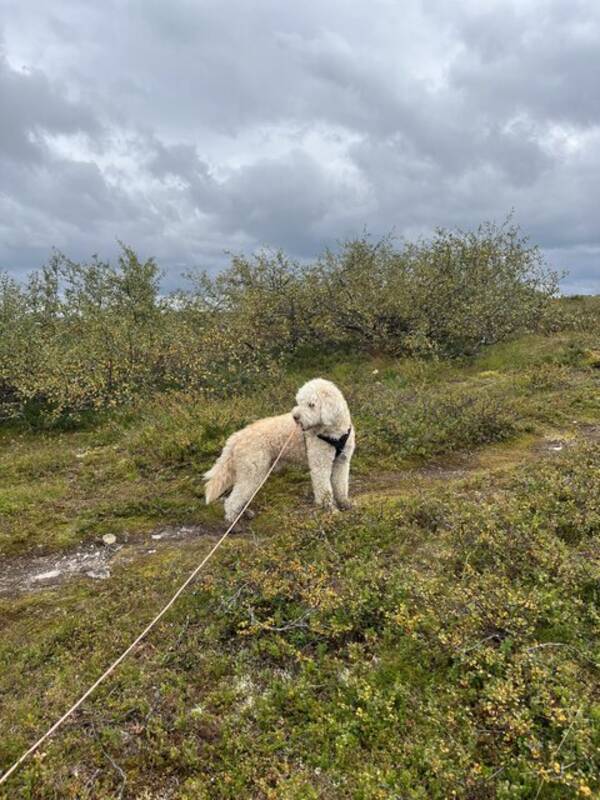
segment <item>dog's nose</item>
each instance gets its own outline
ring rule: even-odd
[[[295,411],[291,413],[293,418],[297,423],[300,419],[300,413],[297,411]]]

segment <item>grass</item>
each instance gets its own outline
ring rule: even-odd
[[[372,474],[373,470],[402,470],[411,465],[497,442],[508,442],[520,436],[549,427],[562,427],[598,417],[597,371],[586,362],[590,336],[574,335],[549,338],[533,337],[497,347],[470,363],[397,361],[382,358],[368,361],[348,360],[335,364],[331,357],[292,372],[285,381],[258,395],[221,402],[175,393],[115,415],[86,430],[48,433],[9,430],[4,433],[0,462],[0,555],[10,556],[57,551],[111,533],[146,532],[162,524],[215,522],[219,513],[202,505],[201,474],[218,454],[226,435],[255,418],[290,407],[296,386],[317,371],[337,381],[347,392],[359,434],[359,447],[355,461],[356,474]],[[272,489],[268,487],[264,496],[268,504]]]
[[[600,790],[599,593],[600,447],[584,426],[600,423],[599,374],[593,363],[594,334],[576,332],[530,337],[489,349],[479,358],[465,363],[325,358],[295,365],[284,382],[259,395],[218,403],[172,394],[77,431],[45,433],[12,429],[3,432],[0,462],[0,547],[13,558],[64,550],[108,532],[140,536],[165,523],[197,523],[214,532],[221,510],[202,506],[200,477],[230,431],[259,415],[290,407],[296,385],[316,373],[335,379],[347,393],[357,426],[356,483],[365,492],[351,513],[329,517],[310,510],[306,475],[297,471],[275,476],[258,500],[259,515],[245,533],[234,536],[166,620],[69,723],[12,779],[1,798],[29,798],[308,798],[542,798],[594,797]],[[7,765],[47,727],[132,639],[207,551],[212,534],[117,564],[107,582],[74,581],[51,591],[0,599],[1,764]],[[546,434],[571,443],[552,455],[534,444]],[[438,480],[430,464],[448,471]]]

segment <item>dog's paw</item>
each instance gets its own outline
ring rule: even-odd
[[[337,502],[338,507],[341,511],[345,511],[350,510],[355,506],[353,504],[349,499],[345,499]]]
[[[325,502],[319,504],[315,507],[315,511],[319,514],[336,514],[340,512],[336,505],[332,502]]]

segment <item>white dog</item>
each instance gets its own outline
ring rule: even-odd
[[[348,490],[350,461],[355,448],[355,435],[346,401],[338,388],[329,381],[317,377],[300,388],[296,397],[297,406],[290,413],[258,420],[230,436],[220,456],[212,468],[204,474],[206,504],[211,503],[233,487],[225,502],[225,519],[232,523],[267,473],[289,436],[293,433],[280,462],[304,463],[308,462],[316,504],[329,510],[349,508]]]

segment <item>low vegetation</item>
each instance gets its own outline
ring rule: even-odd
[[[499,228],[488,223],[472,234],[440,230],[431,241],[397,246],[389,239],[374,243],[366,237],[344,243],[337,252],[327,252],[313,264],[298,265],[280,253],[262,253],[253,258],[233,257],[231,267],[213,279],[201,272],[190,276],[193,288],[164,297],[159,292],[160,270],[152,259],[143,262],[125,245],[116,266],[95,258],[88,264],[76,264],[59,252],[23,286],[0,275],[0,419],[24,419],[35,425],[77,422],[89,410],[110,409],[162,390],[201,391],[207,397],[243,392],[280,376],[299,354],[347,352],[399,356],[465,356],[516,334],[542,330],[557,323],[553,302],[559,276],[546,268],[537,249],[529,244],[509,222]]]
[[[98,266],[98,278],[115,292],[91,325],[90,309],[75,312],[75,295],[57,291],[53,329],[32,314],[32,291],[5,283],[4,305],[22,299],[20,336],[46,331],[34,348],[15,348],[15,365],[3,340],[3,427],[0,432],[0,552],[8,569],[21,568],[39,554],[62,554],[114,532],[123,548],[105,581],[78,578],[50,590],[0,596],[0,768],[7,766],[60,715],[136,635],[205,554],[222,527],[222,509],[202,505],[201,476],[231,431],[261,415],[289,409],[298,384],[317,373],[337,381],[348,398],[359,435],[353,481],[355,510],[329,516],[311,509],[308,478],[301,469],[274,476],[254,503],[259,516],[234,534],[157,630],[96,694],[0,791],[7,800],[70,798],[353,800],[391,799],[538,800],[597,797],[600,792],[600,351],[600,306],[596,298],[553,299],[550,277],[519,280],[514,304],[508,303],[508,281],[492,288],[503,309],[495,314],[489,282],[481,249],[486,237],[534,256],[513,230],[486,228],[472,236],[443,233],[433,242],[397,251],[388,243],[353,242],[305,271],[278,256],[235,261],[230,271],[215,281],[200,277],[192,294],[166,302],[156,293],[135,295],[135,315],[121,304],[128,270],[156,280],[156,272],[125,249],[120,267]],[[425,264],[435,270],[448,263],[446,293],[481,263],[481,279],[467,309],[457,302],[444,320],[435,280],[409,303],[403,292],[425,280]],[[168,525],[193,525],[204,534],[146,549],[143,556],[128,557],[127,542],[152,542],[149,534]],[[377,303],[400,262],[408,266],[385,310]],[[204,335],[219,354],[211,375],[202,364],[207,352],[190,350]],[[338,300],[313,318],[308,312],[326,286]],[[105,356],[110,351],[119,365],[108,384]],[[317,350],[298,333],[306,323],[319,343]],[[360,330],[343,328],[343,320],[360,320]],[[100,358],[85,361],[88,344]]]

